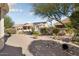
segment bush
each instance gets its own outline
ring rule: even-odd
[[[53,33],[53,27],[49,27],[48,30],[48,35],[52,35]]]
[[[32,27],[32,31],[31,33],[32,35],[35,31],[35,28]]]
[[[41,28],[40,31],[42,34],[43,35],[47,35],[48,33],[48,29],[46,28]]]
[[[57,28],[53,28],[53,32],[56,36],[60,30]]]
[[[35,30],[32,34],[37,36],[41,35],[41,33],[36,31]]]
[[[8,28],[10,29],[5,29],[5,32],[11,34],[15,34],[16,32],[17,31],[13,28]]]
[[[77,36],[79,36],[79,30],[77,30]]]
[[[52,35],[53,33],[53,27],[48,27],[50,28],[41,28],[40,31],[42,34],[43,35]]]

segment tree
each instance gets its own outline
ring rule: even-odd
[[[12,27],[14,23],[10,17],[9,16],[5,16],[4,19],[4,25],[5,29],[10,28]]]
[[[77,29],[78,28],[77,25],[79,25],[79,4],[74,4],[74,11],[69,18],[70,18],[70,19],[72,23],[73,28]]]
[[[71,28],[73,28],[76,30],[79,30],[78,26],[79,24],[79,4],[65,4],[67,3],[61,4],[53,4],[49,3],[51,4],[47,3],[45,4],[34,4],[34,9],[35,15],[38,15],[43,17],[44,19],[45,17],[48,18],[48,22],[49,20],[52,24],[52,20],[55,20],[59,22],[64,25],[64,26],[70,29]],[[66,16],[66,17],[70,18],[71,24],[63,24],[61,21],[62,16]],[[70,27],[70,28],[69,28],[69,27]]]
[[[66,25],[61,22],[62,15],[63,16],[69,16],[69,11],[71,14],[72,10],[72,5],[70,4],[57,4],[48,3],[44,4],[34,4],[34,9],[35,15],[38,15],[43,17],[44,18],[48,18],[48,21],[52,23],[52,20],[55,20],[59,22],[65,26],[66,28]]]
[[[74,34],[74,39],[76,39],[76,37],[79,32],[79,4],[74,4],[74,11],[70,17],[69,17],[71,21],[71,24],[74,29],[75,35]]]

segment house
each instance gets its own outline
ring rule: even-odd
[[[48,26],[47,22],[36,22],[34,23],[29,23],[21,24],[17,24],[13,26],[16,30],[17,33],[21,32],[19,33],[28,32],[32,32],[33,27],[35,30],[36,31],[38,31],[42,28],[48,27]]]
[[[57,28],[65,28],[65,27],[63,24],[68,24],[69,23],[71,22],[69,18],[65,18],[67,19],[61,20],[62,23],[64,23],[62,24],[61,23],[57,22],[54,24]]]
[[[36,22],[34,23],[33,23],[35,30],[36,31],[40,31],[41,28],[47,28],[48,26],[47,22]]]
[[[63,35],[61,34],[66,35],[70,35],[70,34],[74,35],[73,29],[70,29],[70,30],[63,25],[64,24],[68,24],[72,22],[69,20],[71,19],[67,18],[61,21],[63,24],[60,23],[59,22],[55,23],[55,27],[60,29],[60,30],[59,34]]]
[[[15,28],[17,33],[22,33],[26,31],[31,31],[33,25],[29,23],[24,23],[26,24],[17,24],[12,27]]]
[[[32,31],[33,24],[31,23],[27,23],[23,24],[22,29],[23,27],[23,31]]]

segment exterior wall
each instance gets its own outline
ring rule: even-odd
[[[31,25],[25,25],[22,27],[23,29],[23,31],[32,31],[32,27],[34,26]],[[25,28],[23,28],[23,27],[24,27]]]
[[[40,28],[44,28],[49,26],[48,25],[47,23],[38,23],[34,24],[30,23],[26,23],[26,24],[23,25],[23,24],[19,26],[15,26],[16,32],[23,32],[24,31],[25,32],[32,31],[32,28],[35,28],[35,31],[40,31]],[[23,26],[27,28],[23,29]],[[29,27],[29,28],[28,29],[28,27]]]
[[[0,51],[4,46],[4,19],[2,19],[4,18],[0,19]]]
[[[4,36],[4,20],[3,17],[0,21],[0,38]]]
[[[20,31],[20,33],[32,31],[32,26],[26,26],[25,24],[23,29],[23,25],[21,26],[15,26],[14,28],[16,29],[16,33],[19,33]]]
[[[7,3],[0,3],[0,51],[4,46],[4,42],[5,44],[4,39],[5,41],[4,32],[4,17],[9,11],[9,7]]]
[[[34,27],[35,27],[35,31],[40,31],[41,28],[43,28],[47,27],[48,29],[48,24],[46,23],[41,23],[39,24],[35,24]]]
[[[15,27],[16,31],[16,33],[21,33],[22,31],[22,27]]]

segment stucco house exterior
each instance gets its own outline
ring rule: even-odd
[[[16,32],[17,33],[21,33],[25,32],[32,31],[33,24],[29,23],[24,23],[26,24],[17,24],[12,27],[15,28]]]
[[[0,3],[0,51],[4,46],[4,16],[9,12],[9,8],[8,4],[4,3]]]
[[[37,22],[33,23],[33,25],[35,29],[35,31],[40,31],[41,28],[48,28],[48,26],[47,22]]]
[[[47,22],[34,22],[36,23],[31,23],[19,24],[13,26],[16,30],[17,33],[22,32],[20,33],[25,32],[29,32],[30,31],[31,32],[34,27],[35,31],[38,31],[42,28],[48,27],[48,26]]]
[[[34,27],[35,32],[36,31],[40,31],[41,28],[48,28],[49,26],[47,22],[35,22],[33,23],[29,23],[21,24],[17,24],[13,26],[16,30],[17,33],[22,32],[22,33],[25,32],[29,32],[30,31],[31,32]],[[56,28],[58,28],[63,31],[64,30],[67,28],[63,27],[65,26],[61,24],[61,23],[57,22],[54,24]],[[65,18],[67,19],[62,20],[62,23],[67,24],[67,23],[71,23],[70,22],[69,18]]]

